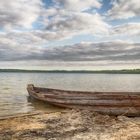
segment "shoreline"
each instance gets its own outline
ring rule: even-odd
[[[140,117],[136,117],[130,118],[123,116],[116,116],[118,117],[113,116],[103,115],[93,112],[86,110],[76,110],[64,109],[66,110],[55,112],[50,113],[43,111],[45,112],[38,112],[23,114],[19,116],[14,116],[10,118],[0,119],[0,140],[12,140],[10,139],[17,140],[50,140],[90,140],[88,139],[95,140],[136,140],[140,139]]]
[[[62,111],[48,111],[50,112],[46,111],[29,111],[31,112],[23,113],[19,113],[11,115],[2,116],[0,117],[0,121],[3,120],[12,119],[26,116],[31,116],[38,115],[43,113],[50,114],[60,112],[64,112]]]
[[[17,73],[68,73],[66,74],[73,73],[80,73],[85,74],[83,73],[87,74],[85,73],[94,74],[140,74],[140,69],[122,69],[118,70],[120,69],[117,70],[113,69],[115,70],[111,69],[113,70],[108,69],[100,70],[34,70],[18,69],[0,69],[0,72],[6,72],[10,73],[8,72]]]

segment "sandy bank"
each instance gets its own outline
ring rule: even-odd
[[[49,114],[45,112],[32,114],[22,115],[22,116],[6,119],[0,120],[0,140],[140,140],[140,117],[133,118],[129,118],[124,116],[112,117],[113,116],[102,115],[84,110],[66,110],[62,112],[51,113]]]

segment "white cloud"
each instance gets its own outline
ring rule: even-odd
[[[63,32],[67,33],[66,36],[68,36],[72,34],[87,34],[89,33],[95,35],[99,35],[108,34],[109,25],[103,21],[102,17],[98,14],[80,13],[73,13],[69,14],[65,13],[60,13],[57,15],[58,16],[51,19],[53,20],[50,20],[47,26],[47,30],[49,30],[57,32]]]
[[[90,33],[91,34],[98,35],[107,34],[109,25],[103,21],[102,17],[98,14],[92,14],[80,11],[68,11],[71,9],[67,9],[66,3],[71,5],[76,2],[82,9],[94,7],[99,8],[101,4],[96,0],[80,1],[79,0],[75,1],[55,1],[55,4],[51,7],[46,9],[44,8],[41,0],[30,0],[32,1],[24,0],[16,0],[12,1],[2,0],[0,7],[0,24],[1,28],[8,29],[12,29],[14,35],[14,29],[18,30],[22,29],[19,27],[28,28],[32,28],[32,24],[36,21],[40,22],[42,24],[41,28],[46,27],[46,29],[42,30],[37,29],[33,31],[31,31],[21,34],[20,39],[22,40],[26,40],[23,38],[27,38],[31,36],[31,40],[33,37],[40,40],[40,38],[47,41],[54,40],[60,40],[73,37],[73,36],[81,34],[86,34]],[[63,3],[66,7],[65,8],[57,5],[58,3],[63,2]],[[27,42],[23,42],[28,44],[28,40],[26,39]],[[24,35],[28,33],[27,37]],[[42,17],[39,19],[37,18]]]
[[[111,42],[91,43],[81,43],[73,45],[65,46],[51,47],[43,48],[35,43],[35,42],[27,44],[20,44],[21,42],[15,38],[11,38],[11,37],[12,36],[8,35],[2,38],[1,36],[0,45],[0,61],[16,61],[29,60],[33,60],[44,61],[44,60],[52,62],[54,61],[61,62],[65,61],[66,62],[91,62],[96,63],[97,61],[100,65],[100,62],[110,63],[111,62],[124,62],[133,60],[133,62],[135,61],[139,61],[140,59],[140,44],[130,43],[119,41]]]
[[[6,0],[1,0],[0,9],[0,24],[1,28],[13,30],[16,29],[21,29],[21,27],[26,28],[32,28],[33,24],[33,23],[38,21],[42,26],[41,28],[46,27],[46,30],[40,30],[38,29],[35,34],[38,32],[40,35],[44,36],[44,39],[49,40],[58,40],[68,38],[70,38],[76,35],[83,34],[88,34],[99,35],[108,34],[108,30],[109,26],[98,13],[89,13],[85,11],[82,10],[86,10],[94,7],[95,8],[100,8],[101,4],[98,0],[82,0],[84,1],[78,0],[54,0],[54,4],[53,6],[46,9],[43,5],[43,4],[42,0],[10,0],[12,1]]]
[[[54,0],[54,5],[43,11],[43,24],[46,28],[46,34],[50,34],[51,37],[57,39],[57,38],[60,39],[70,38],[76,35],[87,34],[91,34],[96,36],[99,35],[103,35],[108,34],[108,31],[110,27],[104,20],[100,14],[93,12],[95,13],[84,11],[85,10],[93,8],[99,8],[101,7],[101,3],[97,0]]]
[[[32,23],[36,21],[40,14],[42,6],[42,1],[40,0],[1,0],[0,3],[0,26],[3,28],[8,28],[8,29],[20,27],[30,28],[32,27]]]
[[[138,43],[133,43],[121,41],[103,42],[96,43],[88,42],[89,43],[84,42],[77,44],[65,46],[51,47],[42,47],[46,42],[46,38],[53,39],[54,39],[54,36],[50,37],[50,34],[38,31],[33,31],[31,32],[17,32],[1,33],[0,36],[0,66],[4,65],[4,61],[6,62],[7,66],[11,67],[10,63],[12,62],[13,66],[20,66],[24,68],[28,68],[32,66],[34,66],[31,68],[40,68],[40,69],[44,68],[48,65],[48,68],[62,68],[60,67],[69,68],[80,67],[84,69],[89,66],[101,66],[122,65],[127,64],[140,65],[139,63],[140,59],[140,44]]]
[[[64,6],[64,9],[71,11],[82,11],[87,10],[91,8],[100,8],[101,7],[101,3],[97,0],[55,0],[55,2],[57,2]]]
[[[123,64],[127,63],[132,64],[139,64],[140,58],[140,43],[131,42],[113,41],[115,39],[122,39],[125,35],[130,41],[133,36],[139,37],[140,33],[140,23],[129,23],[121,24],[117,26],[112,26],[105,21],[104,17],[97,13],[97,11],[92,12],[92,10],[101,7],[101,1],[95,0],[54,0],[54,5],[46,9],[44,8],[41,0],[1,0],[0,9],[0,26],[3,30],[3,32],[0,32],[0,63],[11,61],[16,63],[25,65],[29,62],[30,66],[34,62],[33,66],[39,66],[39,67],[47,65],[52,66],[59,66],[59,64],[63,66],[85,66],[92,65],[96,66],[117,64]],[[139,7],[138,0],[133,0],[128,1],[124,0],[118,0],[111,9],[108,14],[113,18],[126,18],[139,15]],[[82,43],[66,46],[50,47],[45,45],[50,41],[68,39],[69,39],[77,35],[87,35],[87,34],[98,39],[99,43]],[[40,22],[43,27],[36,29],[32,29],[32,24],[36,21]],[[107,42],[107,38],[108,39],[112,40],[111,42]],[[30,30],[23,30],[28,27]],[[102,39],[106,40],[106,42],[102,42]],[[6,29],[13,29],[11,30],[5,30]],[[23,27],[21,31],[21,27]],[[82,40],[83,42],[86,40]]]
[[[45,17],[43,22],[46,27],[46,31],[48,31],[51,33],[55,33],[59,35],[59,38],[70,38],[75,35],[84,34],[91,34],[97,36],[97,35],[101,35],[101,36],[109,33],[108,30],[110,29],[110,25],[104,21],[103,17],[99,14],[97,13],[91,13],[79,11],[69,11],[69,9],[64,9],[60,6],[61,7],[53,8],[46,9],[43,15]],[[65,0],[64,2],[66,2]],[[80,2],[79,0],[78,2]]]
[[[116,35],[118,35],[121,36],[119,35],[124,36],[140,36],[140,23],[126,23],[128,24],[124,24],[113,27],[111,34]]]
[[[108,15],[111,16],[112,19],[124,19],[136,16],[140,16],[140,1],[138,0],[115,0],[113,4],[113,6],[111,10],[109,10]]]

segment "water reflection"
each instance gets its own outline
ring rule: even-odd
[[[42,101],[36,99],[31,97],[32,96],[27,96],[27,101],[30,105],[30,106],[34,107],[35,111],[36,110],[46,111],[47,108],[47,112],[52,112],[56,111],[63,110],[63,108],[57,107]]]

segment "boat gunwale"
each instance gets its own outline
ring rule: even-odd
[[[54,93],[57,92],[62,92],[60,94],[63,94],[61,95],[69,93],[67,94],[80,94],[78,95],[82,94],[82,95],[86,93],[86,95],[91,94],[97,95],[95,94],[99,95],[100,94],[115,95],[129,95],[127,94],[136,95],[140,95],[140,92],[128,92],[124,91],[120,92],[122,91],[117,91],[113,92],[109,91],[105,92],[106,91],[80,91],[70,90],[66,90],[58,89],[48,88],[34,87],[34,92],[35,90],[38,94],[38,91],[41,95],[41,93],[45,93],[48,94],[45,92],[51,92],[51,94],[58,94],[60,93]]]

